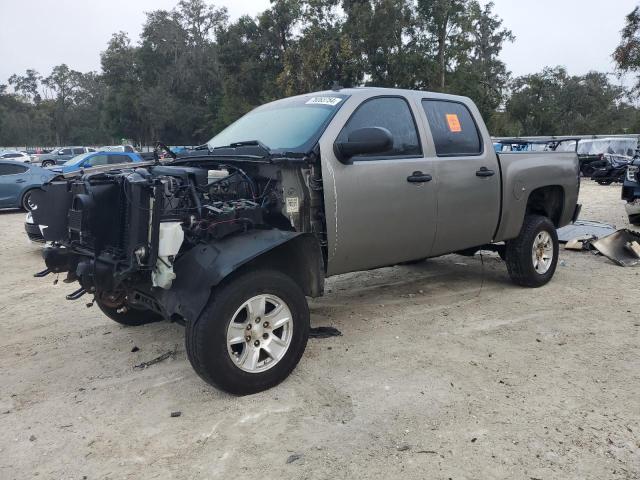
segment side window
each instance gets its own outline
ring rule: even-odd
[[[93,156],[83,164],[86,166],[96,166],[105,165],[110,162],[108,162],[108,156],[106,155],[102,155],[98,154],[98,155]]]
[[[368,127],[380,127],[388,129],[394,137],[394,145],[390,151],[379,154],[358,156],[357,158],[364,159],[368,157],[410,156],[418,155],[422,153],[415,122],[408,104],[403,98],[393,97],[380,97],[365,101],[354,113],[338,136],[338,141],[346,141],[350,133],[358,129]]]
[[[87,148],[87,151],[90,152],[94,152],[97,151],[93,148]]]
[[[4,155],[3,154],[3,158],[16,158],[21,157],[21,154],[17,153],[9,153]]]
[[[86,153],[84,148],[74,148],[72,153],[76,155]]]
[[[20,165],[8,164],[0,164],[0,176],[9,175],[23,174],[23,173],[27,172],[28,168],[24,166]]]
[[[133,147],[128,145],[126,146],[125,147],[125,151],[131,153],[135,152],[134,151]]]
[[[61,155],[70,155],[72,154],[72,150],[70,149],[62,149],[60,152]]]
[[[111,164],[119,164],[131,162],[131,158],[129,156],[125,155],[108,155],[108,163]]]
[[[423,100],[422,104],[426,114],[429,125],[434,140],[437,156],[463,156],[478,155],[482,153],[482,141],[476,125],[470,112],[466,106],[458,102],[438,100]]]

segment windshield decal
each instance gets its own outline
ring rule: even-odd
[[[307,105],[311,104],[320,105],[325,105],[334,106],[338,104],[342,101],[342,98],[336,97],[314,97],[312,98],[306,102]]]

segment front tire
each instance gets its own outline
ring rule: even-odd
[[[42,162],[42,167],[44,168],[48,167],[56,165],[55,164],[55,162],[50,160],[46,160]]]
[[[31,199],[31,198],[33,191],[34,190],[29,190],[23,194],[21,201],[21,207],[24,211],[29,212],[36,208],[35,203],[34,205]]]
[[[248,272],[234,278],[215,290],[207,305],[198,319],[186,324],[186,353],[196,373],[208,383],[232,394],[245,395],[259,392],[271,388],[283,381],[297,365],[306,347],[310,328],[309,312],[305,296],[300,287],[289,277],[277,271],[263,270]]]
[[[513,282],[521,286],[537,288],[544,285],[550,281],[556,269],[559,250],[559,243],[555,227],[551,221],[546,217],[538,215],[526,215],[519,237],[506,242],[505,256],[508,272]]]

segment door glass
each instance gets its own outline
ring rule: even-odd
[[[110,162],[108,162],[108,156],[106,155],[95,155],[85,162],[84,165],[93,167],[94,166],[105,165]]]
[[[61,155],[71,155],[72,153],[71,149],[63,149],[58,153]]]
[[[111,164],[119,164],[131,162],[131,160],[129,156],[125,155],[109,155],[108,158],[108,163]]]
[[[466,106],[458,102],[438,100],[423,100],[422,104],[426,114],[429,125],[434,140],[437,156],[463,156],[478,155],[482,153],[482,145],[481,138],[474,120],[470,112]]]
[[[74,148],[73,151],[73,153],[77,155],[80,154],[85,153],[85,149],[83,148]]]
[[[396,97],[380,97],[365,101],[355,112],[349,120],[337,138],[338,143],[347,141],[349,134],[355,130],[367,127],[381,127],[390,131],[394,139],[393,147],[387,152],[368,155],[360,155],[353,158],[363,160],[384,157],[402,157],[420,155],[422,152],[414,119],[406,100]]]

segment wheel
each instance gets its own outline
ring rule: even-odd
[[[206,382],[232,394],[243,395],[259,392],[277,385],[291,373],[298,363],[306,347],[310,326],[308,306],[303,292],[291,278],[277,271],[263,270],[248,272],[227,282],[216,290],[198,319],[186,324],[186,353],[194,369]]]
[[[42,167],[47,167],[55,165],[55,162],[51,160],[46,160],[42,162]]]
[[[31,199],[33,191],[34,190],[29,190],[23,194],[21,201],[21,208],[27,212],[31,211],[36,208],[36,206]]]
[[[519,285],[527,287],[541,287],[550,281],[556,269],[559,249],[559,243],[555,227],[551,221],[546,217],[538,215],[527,215],[525,219],[522,228],[518,237],[506,242],[505,256],[508,272],[513,282]]]
[[[629,215],[628,220],[629,218],[629,223],[635,226],[640,226],[640,214],[637,214],[633,215]]]
[[[96,302],[101,311],[108,317],[118,323],[127,326],[140,326],[151,323],[162,321],[162,317],[154,312],[147,310],[143,310],[126,307],[122,301],[113,296],[106,296],[102,299],[96,299]]]

